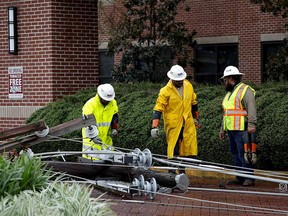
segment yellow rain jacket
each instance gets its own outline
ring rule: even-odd
[[[98,137],[102,140],[103,143],[111,147],[113,143],[110,135],[111,129],[111,122],[114,114],[118,113],[118,108],[116,100],[114,99],[108,103],[105,107],[101,104],[100,99],[100,98],[97,93],[96,96],[87,101],[83,107],[82,110],[83,115],[95,114],[94,115],[96,120],[96,123],[99,133]],[[86,138],[85,133],[85,128],[82,128],[83,145],[82,150],[82,151],[95,150],[100,150],[101,146],[94,143],[90,138]],[[93,159],[97,160],[97,158],[87,156],[86,154],[81,155],[85,158]]]
[[[161,112],[163,115],[165,132],[168,145],[167,148],[167,154],[168,158],[172,158],[174,153],[174,149],[180,133],[182,126],[184,126],[183,135],[183,139],[181,143],[180,142],[179,156],[185,156],[198,155],[197,135],[195,126],[192,114],[192,105],[197,105],[197,97],[194,91],[192,84],[188,80],[184,80],[183,85],[183,99],[179,93],[170,80],[165,87],[160,90],[156,104],[153,110]]]

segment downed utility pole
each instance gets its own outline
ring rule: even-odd
[[[64,134],[69,133],[82,128],[83,127],[89,126],[95,124],[95,118],[93,114],[87,116],[78,118],[64,123],[56,126],[49,129],[47,126],[43,129],[43,127],[39,128],[38,127],[38,131],[31,129],[31,125],[20,126],[21,130],[20,129],[17,133],[17,129],[13,135],[13,129],[9,129],[9,133],[6,131],[1,132],[5,135],[6,134],[6,138],[9,135],[10,138],[14,136],[18,136],[20,132],[19,133],[20,130],[22,134],[26,134],[22,131],[28,130],[26,131],[31,132],[35,131],[35,133],[25,137],[16,139],[13,141],[0,145],[0,153],[20,146],[24,146],[27,148],[48,140],[52,139],[56,136],[60,136]]]
[[[0,132],[0,140],[5,140],[13,137],[22,135],[37,131],[46,129],[47,127],[47,126],[44,121],[40,121],[38,122],[32,123],[15,128],[6,130]]]

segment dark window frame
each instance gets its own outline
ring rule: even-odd
[[[279,40],[275,41],[267,41],[261,42],[261,82],[266,82],[267,80],[267,71],[265,69],[265,65],[268,63],[268,54],[264,52],[268,50],[265,49],[269,49],[265,46],[280,46],[279,48],[284,45],[284,41],[282,40]],[[265,61],[266,59],[267,61]]]
[[[113,80],[112,69],[113,71],[115,60],[114,55],[110,56],[106,54],[108,50],[106,49],[100,49],[98,50],[99,56],[99,74],[98,79],[99,77],[99,82],[100,84],[105,83],[111,83]],[[110,59],[112,63],[108,69],[107,71],[107,69],[107,65],[105,64],[104,65],[102,64],[107,62],[109,61],[103,62],[103,57],[107,59],[109,58]],[[108,72],[108,71],[110,68],[110,72]],[[102,68],[105,67],[105,69]],[[102,56],[103,55],[105,56]]]
[[[239,50],[238,43],[218,43],[216,44],[199,44],[195,49],[196,66],[195,69],[195,79],[193,79],[197,82],[199,82],[199,77],[204,76],[215,76],[215,78],[213,78],[213,82],[211,83],[211,79],[208,83],[207,80],[207,78],[205,83],[215,84],[220,84],[219,79],[219,78],[223,76],[223,70],[224,72],[223,66],[221,70],[218,68],[222,67],[219,65],[219,49],[225,47],[235,47],[236,49],[236,62],[232,64],[228,64],[231,65],[238,67],[239,63]],[[214,72],[210,72],[202,73],[204,72],[199,72],[198,63],[199,54],[198,51],[198,47],[213,48],[215,49],[215,54],[216,54],[215,58],[216,62],[216,67]],[[225,67],[229,65],[224,63]]]

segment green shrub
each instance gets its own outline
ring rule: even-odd
[[[287,170],[288,164],[288,158],[287,154],[288,146],[287,147],[288,139],[287,135],[288,127],[288,118],[287,120],[288,112],[288,89],[287,82],[285,83],[275,83],[267,84],[263,85],[261,89],[259,89],[257,98],[258,118],[257,126],[258,128],[258,143],[260,165],[267,169],[278,169]]]
[[[0,197],[6,196],[7,194],[14,195],[19,193],[24,190],[33,189],[38,190],[43,187],[47,186],[48,182],[53,176],[50,170],[45,170],[42,163],[40,159],[34,158],[30,159],[27,155],[23,154],[13,162],[7,160],[0,156]]]
[[[33,215],[42,216],[46,216],[51,215],[55,216],[70,215],[79,215],[92,216],[97,215],[101,216],[108,215],[116,215],[113,211],[109,209],[107,203],[99,202],[94,198],[90,198],[91,193],[86,186],[75,183],[69,184],[62,183],[55,181],[47,187],[40,191],[30,190],[22,191],[19,195],[15,196],[7,196],[0,200],[0,208],[1,216],[29,216]]]
[[[160,138],[156,139],[152,139],[150,135],[150,129],[152,121],[152,112],[159,90],[166,84],[138,83],[115,83],[116,99],[119,105],[120,125],[120,132],[118,137],[114,138],[114,146],[132,149],[139,148],[142,150],[149,147],[152,153],[166,155],[166,146],[165,135],[163,129],[163,120],[160,130]],[[288,82],[280,83],[267,83],[259,86],[251,84],[256,91],[256,103],[258,111],[258,121],[257,125],[259,160],[257,167],[263,169],[287,170],[288,164],[288,159],[287,155],[288,149],[287,145],[288,141],[287,133],[288,129],[287,119],[288,113]],[[229,146],[227,141],[223,142],[218,139],[218,135],[222,117],[221,103],[225,93],[223,86],[216,86],[193,84],[198,97],[199,106],[200,122],[204,127],[197,131],[198,135],[199,153],[199,159],[220,163],[231,164],[232,160],[229,151]],[[65,97],[61,100],[50,104],[46,107],[34,113],[28,121],[29,122],[44,119],[50,127],[81,116],[81,109],[85,102],[96,93],[96,89],[88,89],[90,90],[81,91],[72,96]],[[64,150],[81,150],[81,142],[62,141],[43,144],[33,147],[33,151],[54,151],[59,149]],[[81,134],[80,130],[64,136],[67,138],[80,138]]]

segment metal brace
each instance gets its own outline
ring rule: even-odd
[[[120,181],[100,180],[96,181],[96,185],[103,188],[112,190],[113,191],[117,191],[121,193],[129,194],[133,196],[138,195],[138,196],[145,195],[149,196],[150,199],[154,199],[156,195],[157,189],[157,184],[155,178],[151,178],[150,182],[144,180],[143,174],[142,176],[141,174],[138,178],[134,178],[131,184],[129,183],[124,182]]]

